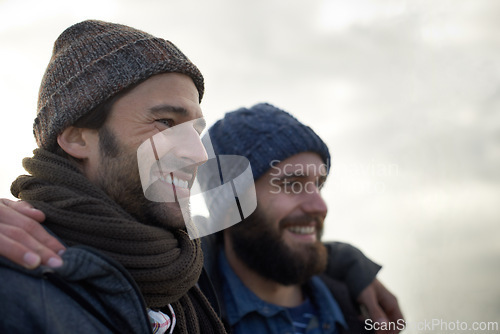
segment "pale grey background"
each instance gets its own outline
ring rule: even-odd
[[[352,242],[385,267],[378,276],[399,298],[408,322],[415,323],[440,319],[447,321],[500,321],[500,248],[499,243],[500,201],[500,66],[498,53],[500,49],[500,2],[493,0],[437,0],[405,1],[387,0],[233,1],[229,0],[207,1],[44,1],[2,0],[0,4],[0,71],[2,164],[0,179],[0,196],[12,198],[8,190],[12,179],[22,172],[20,161],[34,149],[32,126],[39,83],[50,56],[53,42],[65,28],[84,19],[93,18],[127,24],[173,41],[199,66],[206,78],[206,93],[202,106],[210,124],[227,111],[266,100],[289,111],[314,128],[328,142],[333,158],[333,170],[324,193],[330,208],[325,239]]]

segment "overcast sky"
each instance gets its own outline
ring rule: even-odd
[[[500,321],[500,247],[498,243],[500,235],[500,84],[500,1],[432,0],[407,1],[385,0],[233,1],[129,1],[89,0],[84,2],[0,0],[0,89],[2,108],[0,115],[0,137],[2,144],[0,196],[12,198],[8,190],[13,179],[23,172],[20,162],[35,146],[32,131],[38,88],[55,39],[67,26],[91,18],[127,24],[172,41],[202,70],[206,81],[206,92],[202,106],[209,125],[228,111],[266,101],[290,112],[317,131],[330,147],[333,160],[332,172],[324,192],[329,206],[325,239],[352,242],[384,267],[379,276],[398,296],[408,320],[415,322],[438,318],[450,321]]]

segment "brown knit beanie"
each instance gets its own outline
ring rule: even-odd
[[[130,86],[141,82],[156,74],[171,72],[186,74],[191,77],[199,93],[200,103],[204,92],[204,80],[199,70],[173,43],[127,26],[94,20],[89,20],[74,25],[65,30],[55,42],[52,56],[42,81],[39,93],[37,116],[34,122],[34,133],[38,146],[51,151],[55,150],[57,136],[67,127],[73,124],[80,118],[116,94]]]

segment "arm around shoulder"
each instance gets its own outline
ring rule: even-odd
[[[330,277],[342,281],[347,284],[350,294],[355,300],[365,288],[372,283],[381,267],[367,257],[357,248],[349,244],[341,242],[325,242],[328,254],[328,265],[325,273]]]

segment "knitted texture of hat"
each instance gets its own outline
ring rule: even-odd
[[[200,102],[204,92],[204,79],[197,67],[171,42],[151,35],[142,31],[123,25],[94,20],[88,20],[69,27],[59,36],[54,45],[52,56],[42,81],[39,93],[37,115],[34,124],[34,133],[38,146],[52,151],[55,149],[57,136],[66,128],[110,98],[130,86],[141,82],[156,74],[172,72],[188,75],[193,81],[198,91]]]
[[[330,164],[330,154],[327,146],[315,132],[309,127],[300,122],[290,114],[267,103],[262,103],[249,108],[243,108],[225,114],[224,118],[218,121],[208,130],[215,154],[220,155],[240,155],[246,157],[250,162],[255,181],[272,167],[273,162],[284,160],[296,154],[309,151],[318,153],[326,165],[328,171]],[[203,175],[199,175],[200,182],[202,182]]]

